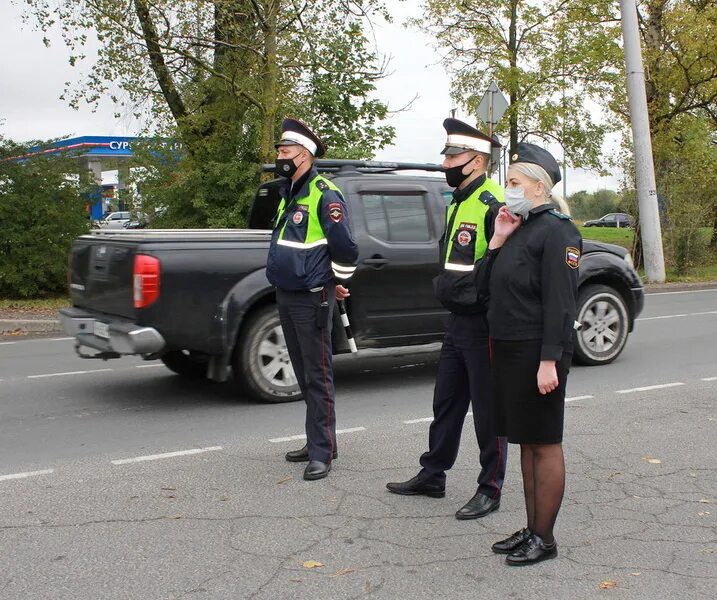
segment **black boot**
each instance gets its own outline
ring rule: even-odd
[[[304,447],[298,450],[286,452],[285,459],[290,462],[309,462],[308,447],[306,444]],[[337,457],[337,450],[335,449],[333,453],[332,460],[335,460]]]
[[[482,493],[476,492],[476,494],[461,508],[456,513],[456,518],[460,520],[476,519],[483,517],[499,508],[500,504],[500,498],[496,499],[492,499]]]
[[[390,492],[401,495],[424,495],[429,497],[440,498],[445,497],[445,487],[443,484],[431,483],[421,479],[417,476],[405,482],[395,482],[387,483],[386,486]]]
[[[325,463],[319,461],[311,460],[305,469],[303,477],[304,480],[316,480],[325,478],[331,469],[331,462]]]
[[[491,547],[492,551],[499,554],[510,554],[522,545],[529,538],[531,534],[530,530],[526,527],[514,533],[510,536],[493,544]]]
[[[557,544],[555,541],[551,544],[546,544],[541,537],[535,534],[531,534],[529,538],[520,546],[505,558],[506,564],[513,566],[522,566],[536,563],[557,557]]]

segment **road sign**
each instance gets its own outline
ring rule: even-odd
[[[509,106],[509,102],[498,87],[495,81],[492,81],[483,96],[477,108],[477,116],[485,123],[491,126],[491,130],[500,120]]]

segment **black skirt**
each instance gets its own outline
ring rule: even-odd
[[[507,437],[510,443],[523,444],[546,444],[561,443],[563,438],[565,390],[572,354],[564,353],[562,359],[556,364],[559,386],[547,395],[540,395],[537,384],[537,374],[539,366],[542,340],[522,340],[518,341],[492,340],[492,354],[491,359],[495,408],[498,435]]]

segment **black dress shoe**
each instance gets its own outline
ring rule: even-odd
[[[557,544],[555,541],[549,545],[545,543],[541,537],[535,534],[531,534],[525,542],[505,558],[506,564],[513,566],[521,566],[533,564],[557,557]]]
[[[405,482],[395,482],[387,483],[386,486],[390,492],[401,495],[423,495],[435,498],[441,498],[445,496],[445,486],[441,484],[431,483],[424,480],[417,476]]]
[[[523,544],[530,536],[531,534],[530,530],[526,527],[514,533],[510,536],[493,544],[491,547],[492,551],[499,554],[510,554]]]
[[[319,461],[311,460],[304,470],[303,480],[318,480],[326,477],[331,469],[331,463],[324,463]]]
[[[309,462],[308,447],[306,444],[304,447],[298,450],[294,451],[290,451],[285,454],[285,459],[290,462]],[[337,451],[335,448],[332,458],[334,461],[337,457]]]
[[[492,499],[484,494],[477,492],[465,505],[456,512],[456,518],[460,520],[476,519],[483,517],[499,508],[500,504],[500,499]]]

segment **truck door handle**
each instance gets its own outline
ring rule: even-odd
[[[369,265],[373,266],[375,269],[379,269],[385,265],[389,262],[389,260],[380,255],[376,254],[368,258],[363,260],[363,263]]]

